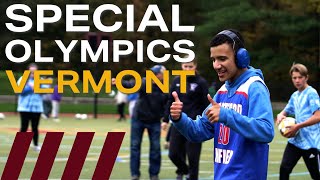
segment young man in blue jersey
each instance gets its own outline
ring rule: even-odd
[[[263,80],[263,76],[261,71],[248,65],[250,60],[247,50],[244,47],[244,42],[242,37],[236,30],[225,30],[215,35],[210,44],[210,55],[214,69],[217,73],[219,80],[226,83],[217,91],[213,99],[208,94],[209,105],[196,120],[192,120],[182,111],[183,105],[176,92],[171,93],[175,99],[170,108],[170,118],[176,128],[189,140],[195,142],[202,142],[214,138],[214,179],[234,179],[261,180],[267,178],[268,160],[269,147],[268,143],[271,142],[274,136],[274,122],[269,92]]]
[[[308,76],[308,70],[303,64],[294,64],[291,68],[289,73],[290,73],[292,81],[297,90],[297,91],[292,94],[288,103],[284,109],[277,116],[277,125],[288,115],[294,115],[296,120],[296,125],[290,126],[288,132],[284,136],[288,138],[288,143],[285,149],[280,169],[280,180],[288,180],[290,174],[300,158],[303,157],[305,163],[311,175],[312,179],[320,180],[319,165],[320,136],[320,107],[319,96],[316,90],[307,84]]]

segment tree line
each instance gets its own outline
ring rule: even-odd
[[[126,22],[126,13],[125,9],[127,4],[134,4],[134,14],[135,26],[139,25],[149,4],[156,4],[159,8],[169,27],[171,23],[171,4],[180,4],[180,18],[181,24],[190,25],[195,25],[195,33],[162,32],[158,27],[151,27],[142,32],[127,32],[124,28],[107,35],[112,39],[125,39],[134,42],[139,39],[147,43],[157,39],[166,39],[170,44],[180,39],[188,39],[195,43],[193,50],[198,60],[199,71],[209,82],[218,81],[216,74],[212,68],[212,63],[209,58],[209,42],[214,35],[224,29],[230,28],[239,30],[245,39],[245,46],[251,57],[251,65],[263,70],[266,83],[269,87],[273,100],[287,100],[294,89],[292,85],[288,71],[293,63],[303,63],[309,68],[310,74],[309,83],[320,91],[320,83],[318,79],[320,75],[319,33],[320,27],[320,2],[312,0],[244,0],[240,1],[232,0],[219,0],[215,1],[201,0],[196,1],[192,0],[177,1],[149,0],[145,1],[139,0],[125,0],[121,1],[111,0],[107,3],[116,5],[125,11],[120,16],[107,11],[103,16],[102,22],[109,25],[117,21]],[[88,14],[90,21],[95,8],[107,2],[101,0],[70,0],[66,2],[62,0],[47,1],[31,0],[20,1],[0,2],[1,39],[0,46],[1,52],[0,56],[1,60],[0,70],[11,69],[21,72],[31,62],[35,62],[32,58],[26,63],[13,63],[6,59],[5,52],[5,47],[8,42],[14,39],[24,39],[31,44],[36,39],[42,39],[42,56],[53,56],[55,60],[52,64],[39,63],[41,69],[70,69],[80,71],[88,69],[98,73],[110,69],[116,74],[120,71],[126,69],[132,69],[142,74],[155,63],[146,59],[142,63],[135,63],[136,51],[130,55],[122,57],[119,63],[107,63],[80,63],[80,50],[76,48],[70,56],[70,63],[62,63],[63,55],[52,41],[60,39],[67,44],[74,39],[80,40],[86,38],[86,34],[65,32],[65,4],[89,4],[90,8],[89,12],[77,12],[81,14]],[[36,10],[36,4],[55,4],[63,10],[61,21],[46,26],[44,32],[36,32],[34,27],[26,33],[12,33],[3,25],[10,20],[5,13],[8,6],[16,3],[26,4],[32,8],[32,13],[18,12],[28,16],[35,22],[37,17]],[[158,48],[154,53],[160,57],[167,53],[172,54],[177,53],[172,48]],[[177,69],[181,66],[175,60],[170,60],[163,64],[169,69]],[[78,23],[78,25],[91,25],[93,32],[97,32],[92,21]],[[22,54],[23,50],[16,48],[14,52],[17,56]],[[49,17],[52,13],[46,12]]]

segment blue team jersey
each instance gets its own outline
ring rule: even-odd
[[[267,178],[269,144],[257,142],[255,140],[246,138],[245,137],[223,123],[215,123],[215,137],[219,137],[214,139],[214,157],[215,179],[250,179],[255,180]],[[229,97],[227,89],[223,86],[217,93],[215,98],[216,102],[220,104],[220,106],[228,109],[232,109],[241,115],[248,116],[249,105],[248,96],[248,91],[249,87],[253,82],[258,81],[263,82],[258,76],[253,76],[237,90],[233,96]],[[255,129],[250,130],[255,132]]]
[[[235,179],[258,180],[267,180],[268,158],[269,147],[268,143],[274,138],[274,123],[272,109],[268,90],[263,81],[261,72],[251,68],[240,76],[235,82],[231,83],[226,82],[215,95],[214,100],[221,106],[220,110],[219,121],[216,123],[211,123],[205,113],[212,105],[210,104],[201,116],[197,116],[196,120],[190,120],[184,112],[179,121],[172,124],[189,140],[195,142],[201,142],[209,139],[214,138],[214,179]]]
[[[320,110],[319,96],[316,90],[310,86],[309,86],[301,92],[297,91],[292,94],[289,101],[284,110],[288,115],[295,115],[296,123],[300,123],[305,121],[309,119],[315,112],[315,111]],[[299,148],[306,150],[312,148],[316,148],[320,151],[320,123],[318,123],[313,125],[305,127],[300,129],[298,133],[295,137],[289,138],[288,142]]]

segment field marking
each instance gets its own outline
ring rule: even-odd
[[[309,172],[301,172],[297,173],[292,173],[291,172],[290,177],[293,176],[302,176],[309,175]],[[279,176],[279,174],[272,174],[268,175],[268,178],[278,178]]]
[[[0,137],[4,140],[0,145],[8,146],[12,146],[13,141],[12,139],[12,135],[0,135]],[[166,169],[171,170],[176,168],[169,159],[162,159],[162,169]],[[94,152],[89,152],[87,156],[96,156],[94,157],[87,157],[85,161],[92,162],[97,161],[100,153]],[[127,153],[127,155],[118,155],[116,161],[118,163],[128,163],[130,157]],[[149,166],[148,161],[149,153],[143,153],[141,157],[141,165]],[[296,177],[309,175],[309,172],[300,172],[296,173],[291,173],[290,176]],[[70,150],[72,147],[72,145],[60,145],[59,151],[62,150]],[[66,162],[69,158],[60,157],[55,159],[56,162]],[[274,179],[279,177],[279,173],[275,173],[271,174],[268,174],[268,178]],[[270,152],[283,152],[285,149],[274,148],[270,148]],[[26,162],[37,162],[37,157],[32,158],[27,156]],[[130,151],[130,147],[120,147],[120,151],[124,152]],[[62,138],[67,139],[75,139],[75,135],[66,135]],[[199,174],[209,174],[213,174],[213,170],[211,171],[199,171]],[[212,152],[214,148],[211,147],[207,148],[202,148],[202,151],[208,151]],[[97,149],[101,150],[102,146],[90,146],[90,149]],[[274,143],[279,144],[286,144],[288,141],[274,141]],[[0,157],[0,162],[6,163],[7,157]],[[282,161],[269,161],[269,164],[280,164]],[[96,136],[95,134],[94,139],[105,139],[105,136]],[[168,155],[168,150],[162,150],[162,156]],[[206,163],[211,164],[214,162],[211,160],[207,161],[200,161],[200,163]],[[212,180],[214,176],[212,175],[210,177],[204,178],[199,179],[205,180],[209,179]],[[142,147],[141,150],[148,151],[150,147]],[[296,164],[304,165],[304,161],[300,161]],[[147,137],[144,137],[143,140],[148,140]],[[165,180],[175,180],[173,179],[162,179]],[[120,179],[113,179],[116,180],[122,180]],[[123,179],[126,180],[128,179]]]

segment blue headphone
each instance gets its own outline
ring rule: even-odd
[[[248,67],[250,63],[250,59],[249,52],[244,48],[240,48],[236,53],[235,51],[236,60],[236,64],[238,68],[244,68]],[[241,43],[241,41],[239,37],[233,32],[228,30],[224,30],[219,33],[216,35],[222,34],[228,36],[233,42],[233,49],[234,51],[236,40],[239,43]]]

